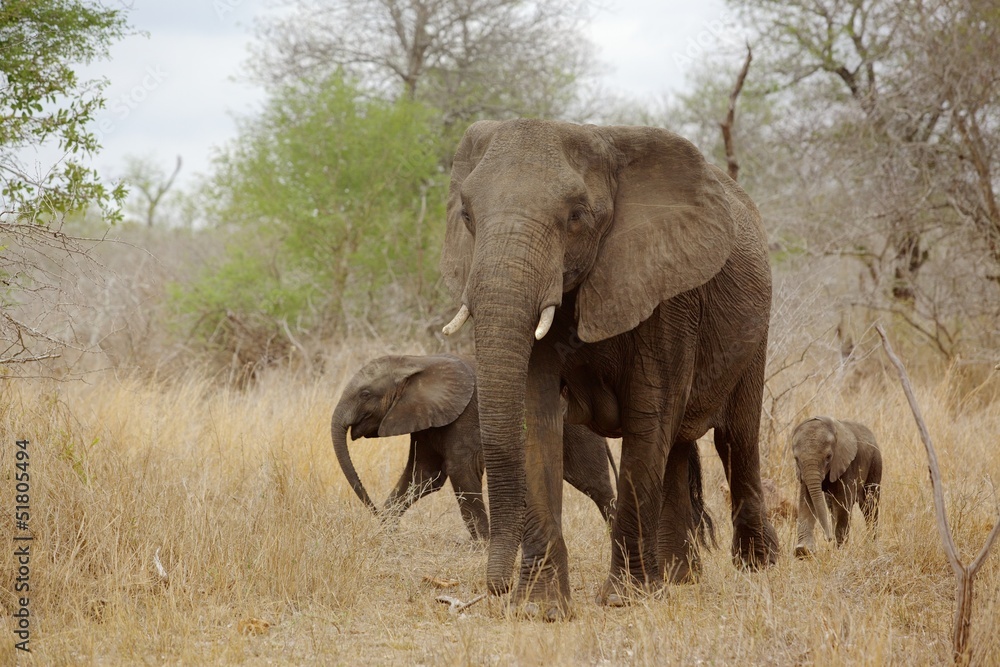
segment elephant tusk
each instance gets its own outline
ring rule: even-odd
[[[547,306],[542,312],[535,331],[535,339],[540,340],[548,333],[554,318],[555,306]]]
[[[457,332],[464,324],[467,320],[470,314],[468,307],[464,303],[453,319],[453,320],[443,327],[442,331],[444,335],[449,336]]]

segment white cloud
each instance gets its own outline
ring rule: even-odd
[[[685,53],[692,43],[696,43],[717,31],[726,10],[722,0],[707,0],[697,3],[674,0],[667,2],[651,0],[621,0],[597,16],[589,34],[601,50],[599,56],[612,67],[606,78],[613,88],[637,97],[649,97],[683,89],[686,84],[686,68],[678,66],[676,55]]]

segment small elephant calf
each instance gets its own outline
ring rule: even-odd
[[[882,469],[882,459],[873,434],[868,428],[855,422],[841,421],[825,416],[818,416],[805,421],[797,426],[790,439],[800,486],[798,516],[798,534],[794,554],[801,558],[810,556],[815,550],[813,534],[814,525],[817,518],[828,540],[832,540],[835,534],[837,545],[841,546],[848,536],[851,511],[855,503],[859,504],[867,523],[874,533],[877,527]],[[833,527],[830,518],[831,511],[833,515]]]
[[[482,495],[484,464],[475,385],[475,368],[473,359],[443,354],[430,356],[386,356],[375,359],[360,369],[346,386],[332,416],[332,436],[334,449],[342,469],[358,497],[377,514],[397,519],[418,499],[443,487],[445,480],[451,479],[463,519],[473,538],[484,539],[489,536],[489,523]],[[610,520],[614,504],[614,493],[608,468],[614,466],[606,440],[584,426],[565,424],[564,429],[564,479],[596,503],[606,521]],[[381,510],[374,505],[363,486],[349,455],[346,436],[349,429],[352,439],[410,434],[410,453],[405,469]]]

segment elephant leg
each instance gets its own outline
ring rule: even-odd
[[[446,466],[448,474],[457,498],[462,517],[473,539],[478,540],[484,540],[488,538],[489,532],[489,524],[488,517],[482,494],[482,468],[474,465],[463,465],[461,466]]]
[[[833,493],[832,514],[836,543],[839,548],[847,539],[849,534],[851,513],[854,505],[856,493],[853,483],[844,483]]]
[[[657,536],[662,500],[662,478],[666,462],[666,448],[658,443],[659,426],[654,424],[654,434],[624,434],[618,496],[612,527],[612,553],[610,573],[599,594],[599,601],[610,606],[623,606],[633,589],[650,593],[662,587],[663,579],[659,568]]]
[[[418,443],[415,435],[411,435],[410,450],[407,463],[402,474],[385,502],[383,513],[391,521],[396,521],[419,499],[442,488],[447,477],[444,471],[444,459],[430,447]]]
[[[634,359],[625,362],[635,367],[621,405],[623,438],[615,516],[612,529],[612,555],[609,575],[599,594],[599,601],[612,606],[624,604],[629,590],[652,592],[662,587],[663,581],[659,552],[660,514],[665,503],[673,504],[680,494],[687,500],[689,489],[685,475],[683,489],[670,489],[668,500],[664,499],[664,476],[671,447],[677,438],[694,372],[695,348],[682,332],[665,338],[657,328],[657,316],[646,321],[654,330],[640,330],[635,338],[637,345]],[[671,484],[677,484],[686,471],[686,449],[683,453],[684,466],[672,468]],[[671,321],[684,319],[684,313],[661,311],[660,318]],[[687,523],[680,530],[687,531]]]
[[[596,504],[605,520],[610,523],[614,508],[615,497],[613,488],[610,481],[607,443],[604,438],[594,433],[586,426],[574,424],[565,424],[563,434],[564,480],[590,498]]]
[[[724,423],[715,429],[715,445],[726,471],[732,499],[733,542],[732,549],[734,563],[753,569],[769,566],[776,562],[778,550],[777,534],[766,516],[760,472],[759,429],[766,347],[766,343],[759,347],[747,369],[734,388],[725,410]]]
[[[861,496],[861,509],[867,524],[872,534],[873,539],[877,539],[879,506],[880,498],[880,484],[865,484],[862,489]]]
[[[797,538],[794,553],[797,558],[809,558],[816,550],[814,538],[814,531],[816,519],[811,502],[811,497],[805,485],[800,483],[800,490],[798,506],[797,529]]]
[[[880,496],[880,486],[882,475],[882,463],[881,456],[876,452],[871,461],[867,476],[861,490],[861,509],[873,538],[877,539]]]
[[[701,562],[694,544],[697,530],[690,491],[692,481],[691,476],[701,472],[691,470],[689,462],[692,449],[698,445],[692,441],[679,441],[674,443],[667,458],[662,491],[662,500],[657,541],[659,567],[666,579],[672,583],[691,583],[701,570]]]
[[[530,617],[540,613],[548,621],[572,616],[568,571],[568,553],[561,532],[563,477],[563,426],[558,357],[549,345],[537,343],[532,350],[527,381],[525,404],[526,425],[525,472],[526,489],[525,522],[522,543],[522,560],[518,584],[511,599],[511,604]]]

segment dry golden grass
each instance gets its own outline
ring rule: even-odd
[[[338,469],[329,443],[328,420],[341,385],[369,354],[344,352],[330,361],[325,378],[307,381],[275,371],[247,392],[219,388],[199,378],[170,382],[92,378],[90,383],[8,382],[0,386],[0,533],[12,535],[14,439],[30,438],[32,485],[32,656],[14,654],[11,619],[15,565],[9,540],[0,555],[0,662],[27,664],[563,664],[939,664],[949,662],[954,583],[936,532],[925,458],[902,394],[886,373],[827,382],[809,404],[788,407],[860,420],[875,430],[885,455],[881,537],[871,541],[856,510],[851,541],[839,551],[823,545],[816,559],[803,563],[788,556],[795,536],[792,522],[778,524],[783,554],[777,566],[759,574],[734,569],[726,547],[706,553],[702,580],[624,609],[599,608],[591,601],[608,568],[609,538],[593,503],[568,486],[565,518],[576,618],[560,624],[507,620],[500,600],[488,599],[456,617],[434,599],[440,592],[423,580],[427,575],[461,582],[446,592],[465,601],[482,592],[486,552],[469,541],[450,488],[416,504],[393,533],[383,529],[354,496]],[[979,548],[996,516],[997,500],[985,478],[1000,479],[1000,404],[995,398],[999,377],[966,401],[970,388],[949,374],[916,387],[944,469],[949,515],[965,557]],[[978,578],[972,644],[978,664],[1000,663],[1000,553],[994,553]],[[353,444],[354,459],[374,498],[384,498],[406,458],[406,440],[400,437],[387,442],[363,441]],[[702,446],[709,506],[720,527],[720,544],[728,545],[731,530],[720,487],[722,469],[708,439]],[[764,469],[790,497],[795,497],[794,476],[785,441],[779,439],[764,446]],[[153,563],[157,549],[170,578],[164,584]]]

